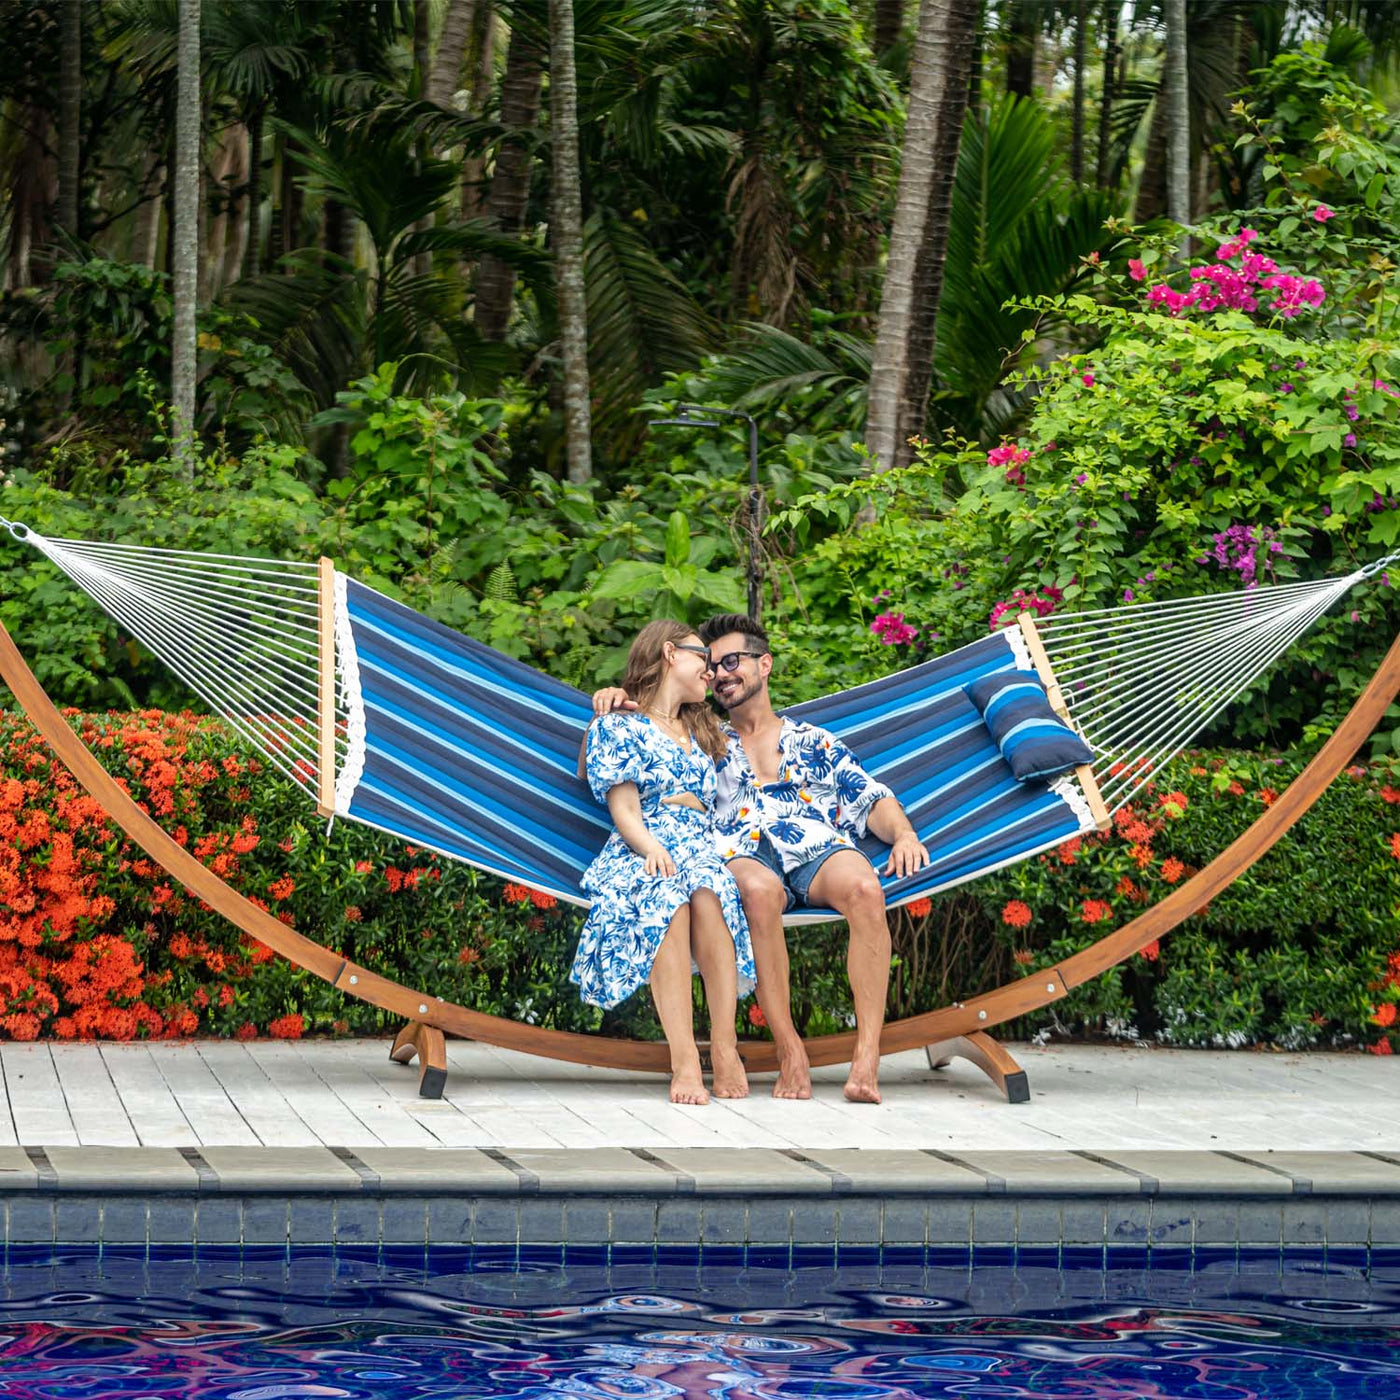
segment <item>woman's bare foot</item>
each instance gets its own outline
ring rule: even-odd
[[[806,1100],[811,1098],[810,1062],[800,1040],[790,1049],[779,1048],[779,1074],[773,1090],[773,1098]]]
[[[746,1097],[750,1091],[742,1059],[734,1045],[720,1046],[712,1044],[710,1050],[713,1069],[712,1090],[715,1097],[723,1099],[734,1099]]]
[[[844,1087],[844,1096],[850,1102],[879,1104],[881,1100],[878,1084],[879,1051],[859,1053],[853,1060],[850,1073]]]
[[[709,1095],[704,1086],[698,1050],[693,1049],[678,1062],[673,1060],[671,1084],[669,1098],[673,1104],[706,1105],[709,1101]]]

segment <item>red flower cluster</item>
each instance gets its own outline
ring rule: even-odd
[[[507,903],[524,904],[532,904],[536,909],[547,910],[555,908],[559,902],[554,896],[518,883],[508,883],[504,888],[503,897]]]

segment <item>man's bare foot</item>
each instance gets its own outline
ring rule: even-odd
[[[710,1052],[713,1069],[712,1092],[715,1097],[723,1099],[734,1099],[746,1097],[750,1090],[742,1060],[735,1046],[718,1047],[712,1044]]]
[[[780,1099],[792,1099],[805,1100],[811,1098],[811,1081],[809,1060],[800,1042],[790,1052],[779,1051],[779,1074],[773,1090],[773,1097]]]
[[[707,1103],[711,1101],[700,1075],[700,1050],[692,1050],[680,1063],[671,1065],[671,1103]]]
[[[844,1087],[844,1096],[849,1102],[880,1104],[881,1100],[878,1084],[879,1053],[858,1054],[853,1060],[850,1073]]]

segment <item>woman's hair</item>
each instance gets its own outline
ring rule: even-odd
[[[647,624],[637,636],[630,649],[622,685],[628,696],[644,710],[651,705],[664,675],[666,644],[680,644],[697,637],[694,629],[680,622],[662,619]],[[681,705],[678,715],[693,740],[717,763],[727,752],[727,742],[714,713],[705,701]]]

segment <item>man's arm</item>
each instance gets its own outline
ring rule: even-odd
[[[871,808],[866,821],[867,829],[877,837],[891,846],[890,857],[883,873],[902,877],[913,873],[929,864],[928,852],[918,837],[897,799],[892,796],[879,799]]]
[[[595,691],[592,696],[593,714],[600,715],[619,709],[635,711],[638,707],[635,702],[629,699],[625,690],[620,687],[610,687]]]

